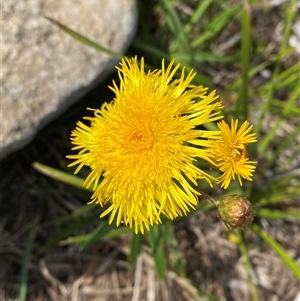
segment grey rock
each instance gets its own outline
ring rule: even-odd
[[[137,22],[137,9],[135,0],[90,0],[86,1],[76,0],[53,1],[49,0],[29,0],[25,1],[13,0],[5,0],[2,4],[2,21],[3,31],[1,44],[2,48],[0,137],[1,141],[0,152],[1,158],[22,147],[32,139],[38,130],[64,111],[73,103],[90,90],[113,70],[118,61],[75,40],[52,23],[47,20],[44,16],[54,19],[94,41],[116,52],[123,53],[129,45],[135,33]]]

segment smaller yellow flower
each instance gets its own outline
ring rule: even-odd
[[[236,174],[240,184],[242,187],[242,178],[251,181],[255,167],[256,161],[250,161],[248,157],[246,148],[247,144],[256,142],[257,141],[255,133],[251,133],[253,126],[246,120],[238,130],[238,120],[231,120],[231,127],[223,121],[219,122],[218,126],[221,132],[221,136],[219,140],[211,140],[210,150],[214,155],[214,162],[216,166],[223,174],[219,177],[218,182],[225,189],[230,185],[231,180],[235,180],[235,176]]]

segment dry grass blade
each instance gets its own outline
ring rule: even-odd
[[[46,263],[45,259],[41,258],[39,262],[39,265],[41,273],[45,280],[49,282],[54,291],[56,291],[58,295],[65,296],[67,296],[68,292],[68,291],[64,284],[58,279],[51,274],[46,264]]]

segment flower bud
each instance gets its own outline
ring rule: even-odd
[[[254,213],[253,206],[250,201],[243,197],[235,195],[231,195],[223,198],[218,204],[218,217],[223,221],[225,225],[228,229],[232,229],[238,227],[244,227],[248,225],[253,221],[254,217]]]

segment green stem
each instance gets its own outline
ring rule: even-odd
[[[237,233],[240,239],[238,240],[240,241],[239,244],[240,251],[242,255],[247,273],[248,279],[249,284],[252,298],[253,301],[259,301],[259,297],[258,294],[257,289],[254,283],[254,279],[253,275],[252,268],[250,260],[248,256],[247,249],[241,232],[238,228],[237,231],[236,229]]]
[[[250,22],[250,8],[248,2],[244,1],[243,13],[242,22],[242,42],[241,40],[242,46],[241,53],[242,75],[242,84],[237,104],[237,109],[236,116],[238,119],[245,120],[248,118],[248,102],[249,94],[248,96],[249,78],[249,72],[250,50],[251,29]]]

